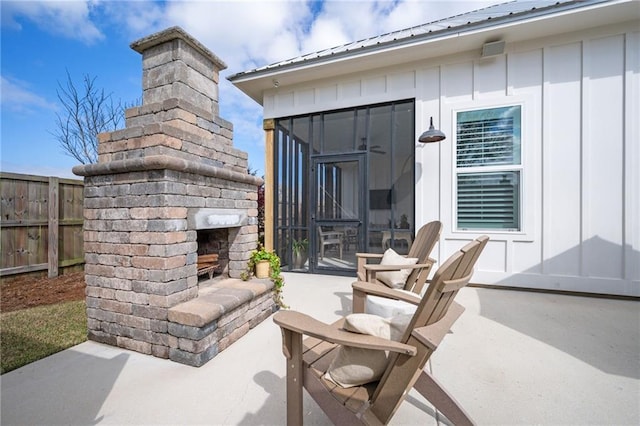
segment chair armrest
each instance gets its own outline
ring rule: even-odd
[[[373,253],[356,253],[356,257],[361,258],[362,258],[381,259],[383,256],[383,254]]]
[[[461,315],[464,311],[464,307],[453,301],[445,315],[445,316],[436,322],[426,326],[414,329],[411,334],[421,343],[430,349],[435,350],[441,342],[444,337],[449,331],[454,323]]]
[[[421,269],[427,267],[431,267],[433,263],[426,263],[424,264],[416,264],[394,265],[385,265],[375,264],[363,265],[364,269],[371,272],[375,272],[392,271],[404,269]]]
[[[337,231],[326,231],[328,232],[323,232],[322,231],[321,236],[326,237],[341,237],[345,234],[343,232]]]
[[[357,292],[358,291],[366,294],[367,295],[373,295],[406,302],[418,306],[421,300],[422,300],[420,296],[411,294],[387,287],[384,285],[361,281],[357,281],[352,284],[352,288]]]
[[[373,253],[356,253],[357,265],[357,279],[363,281],[367,279],[367,274],[364,268],[367,264],[370,259],[379,260],[383,258],[383,254]]]
[[[322,322],[302,313],[294,311],[280,311],[274,315],[273,321],[283,329],[313,337],[329,342],[354,347],[369,349],[382,350],[400,353],[413,356],[417,353],[416,348],[410,345],[378,337],[346,331]]]

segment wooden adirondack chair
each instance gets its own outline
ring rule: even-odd
[[[344,236],[343,232],[333,231],[324,231],[321,226],[318,226],[319,241],[320,247],[320,258],[324,259],[325,247],[330,246],[334,246],[338,248],[339,252],[339,258],[342,259],[343,255],[343,240]]]
[[[377,272],[393,271],[403,269],[411,269],[412,271],[405,283],[404,290],[411,291],[418,294],[422,291],[424,284],[435,261],[429,256],[439,239],[442,228],[442,223],[438,221],[432,221],[422,226],[419,230],[414,240],[406,257],[419,259],[415,265],[391,265],[369,264],[369,261],[374,259],[381,260],[384,254],[370,253],[356,253],[357,263],[357,279],[360,281],[365,281],[382,284],[376,278]]]
[[[419,259],[416,264],[400,265],[367,264],[366,261],[375,258],[381,258],[383,254],[358,254],[358,271],[357,275],[358,281],[355,285],[365,281],[377,284],[381,291],[388,288],[385,284],[379,281],[377,273],[384,271],[396,271],[404,268],[408,275],[402,289],[405,293],[401,297],[411,298],[414,294],[414,305],[418,303],[426,282],[435,260],[429,257],[440,236],[442,228],[442,223],[438,221],[433,221],[420,228],[407,256]],[[379,297],[372,293],[369,297],[354,298],[354,313],[359,312],[371,313],[386,317],[402,313],[408,314],[413,312],[416,307],[397,301],[403,299],[385,298]]]
[[[401,404],[409,390],[413,387],[428,400],[454,424],[473,424],[471,418],[435,379],[422,368],[465,308],[454,302],[457,292],[469,282],[473,273],[473,268],[489,238],[482,237],[468,244],[449,258],[437,271],[400,341],[394,341],[343,330],[344,319],[329,325],[296,311],[280,311],[274,317],[274,322],[281,327],[283,338],[283,349],[287,365],[287,425],[303,425],[302,393],[304,387],[336,425],[370,424],[387,424]],[[380,381],[361,386],[343,388],[324,378],[324,374],[338,350],[339,345],[389,351],[391,357]],[[311,336],[303,341],[302,335]]]

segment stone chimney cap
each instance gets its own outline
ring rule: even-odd
[[[226,64],[206,47],[180,27],[179,26],[175,26],[142,38],[131,43],[130,47],[137,52],[141,54],[147,50],[158,45],[177,39],[183,40],[193,48],[198,51],[206,57],[210,59],[219,70],[223,70],[227,68]]]

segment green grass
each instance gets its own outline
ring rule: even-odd
[[[87,328],[86,307],[84,301],[74,301],[38,307],[0,314],[0,375],[85,341],[87,337]]]

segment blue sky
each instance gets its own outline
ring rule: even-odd
[[[234,124],[234,146],[249,153],[249,165],[261,176],[264,172],[264,143],[261,107],[227,81],[226,76],[304,54],[482,8],[502,1],[422,0],[371,1],[146,1],[10,1],[0,0],[1,87],[0,152],[0,171],[75,178],[70,169],[80,163],[64,152],[51,133],[56,131],[56,113],[63,114],[56,92],[59,83],[65,84],[68,72],[76,87],[81,88],[84,75],[96,78],[96,85],[118,100],[131,104],[141,99],[141,56],[129,47],[132,41],[177,24],[199,40],[228,65],[220,80],[220,116]]]

